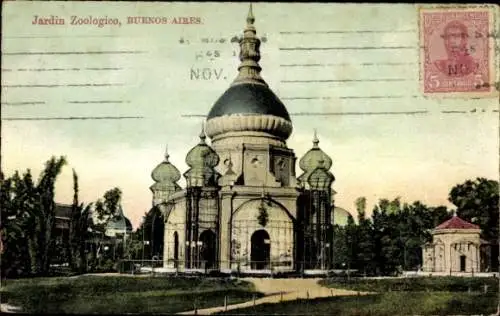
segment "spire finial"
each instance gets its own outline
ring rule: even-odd
[[[204,123],[206,122],[202,121],[200,135],[199,133],[200,142],[201,144],[205,144],[206,135],[205,132],[205,128]]]
[[[249,26],[254,24],[255,20],[253,13],[253,10],[252,3],[249,4],[249,9],[247,19],[247,25]]]
[[[250,3],[248,14],[246,20],[247,24],[243,36],[239,39],[240,49],[239,58],[241,62],[238,68],[239,73],[232,85],[235,85],[241,83],[252,83],[261,84],[267,86],[267,85],[260,75],[261,68],[258,63],[260,59],[260,41],[256,35],[256,30],[254,26],[255,18],[253,14],[253,5]]]
[[[453,217],[456,217],[457,215],[457,210],[455,210],[457,209],[453,210]]]
[[[316,148],[318,147],[319,141],[318,137],[317,136],[317,129],[314,129],[313,143],[313,147]]]
[[[168,143],[165,148],[165,160],[167,163],[170,156],[168,152]]]

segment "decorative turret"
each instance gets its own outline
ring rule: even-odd
[[[188,152],[186,159],[186,163],[190,168],[184,175],[188,187],[195,187],[212,186],[217,184],[218,178],[221,176],[213,169],[219,164],[219,157],[215,151],[206,143],[206,136],[202,125],[202,130],[199,136],[200,142]]]
[[[333,242],[332,209],[332,184],[335,179],[333,175],[329,170],[332,166],[332,162],[331,158],[319,148],[319,141],[315,129],[313,140],[313,148],[306,153],[299,162],[299,166],[305,172],[297,178],[304,190],[304,203],[300,212],[299,221],[303,226],[303,230],[300,234],[304,241],[303,257],[307,258],[304,264],[307,269],[313,268],[330,269],[333,263]]]
[[[299,167],[305,172],[297,178],[303,186],[307,183],[313,186],[321,181],[327,181],[333,182],[335,178],[329,171],[332,165],[332,160],[325,152],[320,149],[316,130],[315,129],[313,140],[313,147],[301,158],[299,162]]]
[[[249,141],[248,136],[258,137],[254,141],[262,143],[263,136],[269,139],[274,138],[276,145],[284,145],[284,141],[289,137],[292,131],[292,124],[289,114],[281,100],[272,92],[260,74],[262,69],[258,63],[261,57],[260,52],[260,40],[256,37],[255,20],[251,4],[250,6],[243,35],[239,40],[240,49],[239,58],[241,62],[238,68],[238,74],[228,90],[215,102],[207,117],[207,135],[212,139],[214,146],[216,142],[230,135],[231,137],[246,136]]]
[[[165,152],[165,160],[155,167],[151,174],[152,179],[156,182],[149,188],[153,193],[153,204],[154,206],[159,204],[165,202],[172,193],[181,189],[181,187],[176,183],[181,179],[181,175],[178,169],[174,165],[170,163],[169,158],[168,147]]]

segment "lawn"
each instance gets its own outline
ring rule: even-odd
[[[375,292],[398,291],[446,291],[453,292],[484,291],[486,285],[487,292],[498,292],[499,283],[497,278],[469,277],[453,277],[448,276],[444,277],[421,277],[372,279],[366,278],[352,278],[349,280],[342,278],[325,279],[320,281],[320,284],[327,287],[350,289],[354,290]]]
[[[193,310],[196,303],[197,309],[223,305],[225,295],[228,299],[228,305],[251,300],[253,296],[262,297],[261,293],[256,293],[252,284],[243,281],[218,278],[144,277],[116,276],[81,276],[76,278],[35,278],[29,279],[7,280],[1,290],[1,298],[2,302],[22,307],[24,313],[46,313],[50,314],[61,313],[69,314],[78,313],[100,313],[113,314],[136,313],[174,313],[182,311]]]
[[[375,279],[353,278],[349,280],[343,279],[324,279],[319,282],[323,287],[338,288],[378,293],[373,295],[349,296],[344,296],[307,300],[303,299],[275,304],[264,304],[249,308],[233,310],[226,314],[293,315],[333,315],[350,316],[423,315],[492,314],[496,311],[498,299],[498,279],[492,278],[433,277],[422,278],[393,278]]]
[[[495,293],[490,293],[486,295],[480,293],[454,292],[387,292],[383,294],[355,296],[344,296],[307,300],[303,299],[273,304],[264,304],[253,307],[229,311],[221,314],[244,315],[323,315],[350,316],[423,315],[436,315],[493,314],[496,310],[496,304],[497,298]]]

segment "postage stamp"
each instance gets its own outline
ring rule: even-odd
[[[422,50],[421,67],[423,90],[424,94],[445,93],[487,93],[493,90],[491,82],[494,81],[494,58],[491,50],[492,46],[490,39],[493,28],[493,22],[490,12],[487,8],[481,9],[459,9],[442,8],[438,9],[420,9],[420,46]]]

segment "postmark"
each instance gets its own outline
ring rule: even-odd
[[[495,79],[493,42],[491,39],[494,26],[493,16],[488,8],[447,8],[420,9],[420,18],[421,78],[424,95],[451,94],[480,94],[487,95],[494,91],[494,83]]]

